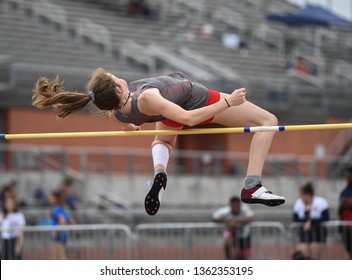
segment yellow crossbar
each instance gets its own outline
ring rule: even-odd
[[[201,128],[195,129],[173,130],[152,130],[130,131],[110,131],[88,132],[74,132],[52,133],[35,133],[13,134],[0,134],[0,140],[34,139],[57,138],[67,138],[90,137],[109,137],[132,136],[143,136],[166,135],[181,135],[204,134],[216,134],[239,133],[257,132],[290,131],[322,130],[343,129],[352,129],[352,123],[337,123],[333,124],[321,124],[299,125],[277,126],[265,126],[245,127],[223,128]]]

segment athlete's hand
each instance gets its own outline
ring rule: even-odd
[[[241,88],[241,89],[234,90],[230,96],[226,98],[230,105],[233,106],[238,106],[242,104],[246,101],[246,93],[247,93],[245,88]]]
[[[137,126],[133,124],[126,124],[128,125],[123,125],[123,131],[136,131],[141,130],[140,126]]]

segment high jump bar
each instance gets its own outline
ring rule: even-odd
[[[352,123],[336,123],[334,124],[320,124],[298,125],[276,126],[264,126],[244,127],[222,128],[203,128],[179,130],[151,130],[129,131],[110,131],[88,132],[72,132],[50,133],[34,133],[12,134],[0,134],[0,140],[36,139],[57,138],[68,138],[91,137],[106,137],[129,136],[144,136],[167,135],[182,135],[205,134],[217,134],[240,133],[269,132],[297,131],[318,130],[348,129],[352,129]]]

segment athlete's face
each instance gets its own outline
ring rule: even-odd
[[[107,74],[115,81],[115,82],[117,86],[118,90],[122,91],[120,92],[125,92],[127,90],[128,92],[128,83],[123,79],[121,79],[110,73]]]

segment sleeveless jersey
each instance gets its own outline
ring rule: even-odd
[[[134,93],[131,99],[131,112],[127,115],[123,114],[118,110],[114,110],[115,117],[120,121],[126,123],[132,123],[136,125],[140,125],[144,123],[161,121],[166,119],[163,115],[149,116],[141,113],[138,108],[137,104],[138,98],[142,92],[149,88],[157,88],[160,92],[163,98],[178,105],[186,110],[190,110],[203,107],[207,104],[209,95],[206,87],[200,84],[190,81],[182,72],[175,72],[166,75],[134,81],[129,84],[129,90]]]

